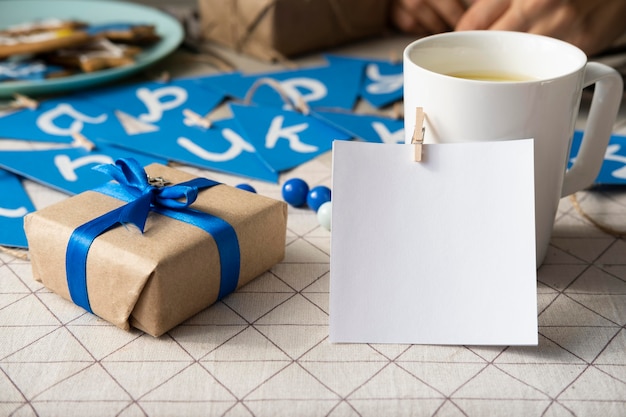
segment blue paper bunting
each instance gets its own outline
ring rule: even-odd
[[[69,144],[74,141],[73,134],[79,133],[94,142],[104,138],[125,135],[124,129],[111,112],[107,108],[100,106],[89,100],[75,96],[63,97],[42,101],[36,109],[23,109],[0,117],[0,137],[31,141]]]
[[[342,112],[330,112],[316,111],[311,114],[316,117],[325,122],[330,124],[352,136],[368,142],[383,143],[404,143],[404,121],[375,115],[366,115]]]
[[[402,62],[368,60],[365,65],[364,81],[360,92],[360,96],[375,108],[382,108],[402,99],[403,97],[403,66]]]
[[[255,148],[242,133],[240,128],[231,118],[215,122],[209,129],[193,126],[186,126],[182,124],[176,129],[166,132],[149,132],[109,141],[112,145],[131,149],[197,167],[272,182],[278,182],[278,173],[261,160],[257,154]]]
[[[97,164],[110,164],[120,158],[134,158],[144,165],[155,163],[165,164],[166,160],[117,148],[101,146],[92,152],[80,147],[74,147],[58,149],[15,151],[10,150],[0,151],[0,166],[9,171],[67,194],[77,194],[100,185],[109,180],[108,176],[92,169]]]
[[[291,169],[330,150],[334,140],[358,139],[369,142],[404,143],[404,121],[382,116],[352,113],[359,97],[379,109],[402,99],[403,89],[402,62],[326,55],[327,65],[248,75],[237,72],[177,79],[166,82],[145,82],[104,88],[70,96],[42,101],[36,110],[24,109],[0,116],[0,138],[68,144],[75,141],[73,134],[78,133],[98,145],[95,151],[72,147],[43,150],[0,150],[0,174],[0,186],[4,192],[0,200],[0,245],[27,247],[22,224],[24,214],[35,210],[21,183],[21,176],[69,194],[75,194],[92,189],[108,181],[107,176],[92,169],[95,164],[109,164],[120,158],[134,158],[144,165],[173,161],[205,169],[277,183],[280,172]],[[595,183],[602,185],[626,184],[626,136],[612,135],[604,161]],[[203,117],[210,113],[228,97],[243,100],[248,96],[253,105],[230,103],[233,118],[216,121],[209,127],[195,124],[185,109]],[[576,158],[583,134],[577,130],[573,137],[570,166]],[[293,111],[287,102],[296,103],[303,100],[312,112],[308,115]],[[274,83],[258,84],[260,78],[271,78]]]
[[[208,89],[219,93],[226,97],[231,98],[243,99],[247,91],[246,85],[250,82],[241,80],[245,77],[241,72],[230,72],[228,73],[214,74],[196,77],[195,79],[199,84]]]
[[[626,136],[618,135],[611,135],[608,146],[606,150],[604,160],[599,173],[595,180],[595,184],[602,185],[622,185],[626,184]],[[574,134],[572,143],[569,167],[573,164],[580,148],[582,140],[583,132],[577,130]]]
[[[261,157],[276,171],[286,170],[308,161],[321,154],[330,150],[334,140],[349,140],[351,136],[311,116],[306,116],[296,112],[268,107],[247,106],[231,104],[231,109],[242,129]]]
[[[13,174],[4,170],[0,170],[0,189],[2,192],[0,195],[0,245],[14,247],[23,248],[27,248],[27,241],[23,226],[23,218],[27,214],[36,210],[28,195],[24,189],[19,178]]]
[[[236,99],[243,100],[257,80],[263,78],[270,78],[279,82],[281,90],[294,102],[300,98],[312,108],[323,109],[336,109],[353,110],[358,96],[363,75],[364,61],[333,56],[327,56],[328,65],[307,68],[250,75],[230,74],[224,77],[208,77],[199,79],[200,83],[212,89],[219,90]],[[274,88],[268,85],[261,85],[252,96],[252,103],[269,106],[284,107],[288,104]]]
[[[204,116],[216,108],[224,100],[224,95],[213,91],[201,85],[194,79],[176,79],[166,82],[145,82],[114,88],[103,89],[91,92],[83,97],[113,111],[122,124],[127,123],[140,124],[144,127],[143,131],[156,131],[161,129],[174,130],[186,120],[183,111],[187,109],[192,111],[200,116]],[[130,134],[136,133],[127,131]]]

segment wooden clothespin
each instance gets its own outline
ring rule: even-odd
[[[163,71],[155,77],[155,80],[158,82],[166,83],[170,82],[172,78],[171,74],[167,71]]]
[[[424,121],[425,115],[421,107],[416,107],[416,111],[415,126],[413,135],[411,143],[414,145],[415,151],[414,158],[415,162],[421,162],[423,154],[423,145],[425,129],[424,125]]]
[[[89,151],[91,151],[96,148],[96,145],[85,137],[82,133],[78,132],[73,132],[72,135],[73,141],[72,145],[76,147],[82,147]]]
[[[0,106],[0,111],[5,111],[17,110],[27,108],[33,110],[37,109],[38,105],[39,105],[38,101],[18,93],[13,94],[14,99],[8,103]]]
[[[38,109],[37,108],[39,104],[37,101],[26,96],[18,93],[15,93],[14,95],[16,106],[20,108],[28,108],[32,110]]]
[[[200,115],[189,109],[184,109],[183,114],[185,117],[184,123],[189,126],[194,125],[200,126],[206,129],[210,128],[212,123],[209,119]]]
[[[389,55],[388,57],[390,62],[395,64],[401,61],[401,54],[399,54],[398,50],[394,49],[395,50],[390,50]]]
[[[393,103],[393,104],[390,111],[389,117],[394,118],[392,119],[398,120],[402,119],[404,117],[403,106],[401,102],[397,101]]]

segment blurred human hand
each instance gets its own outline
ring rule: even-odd
[[[455,30],[473,30],[484,29],[521,31],[550,36],[564,40],[577,46],[589,55],[595,54],[610,46],[616,39],[626,32],[626,0],[474,0],[472,5],[462,17],[457,20]]]
[[[454,29],[463,14],[467,8],[463,0],[392,0],[390,13],[392,23],[403,32],[418,35],[425,35],[447,31]]]

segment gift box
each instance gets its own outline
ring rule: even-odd
[[[199,0],[199,9],[202,38],[215,41],[241,52],[269,61],[282,59],[304,53],[336,46],[360,39],[384,33],[388,25],[389,0]]]
[[[135,327],[155,337],[161,335],[261,274],[283,259],[285,246],[287,214],[287,203],[202,178],[196,178],[188,173],[158,164],[148,165],[145,170],[134,161],[118,160],[115,165],[100,166],[115,179],[99,188],[79,194],[27,215],[24,222],[34,278],[52,291],[125,330]]]

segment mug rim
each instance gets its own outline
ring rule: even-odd
[[[540,82],[566,77],[581,71],[587,63],[588,59],[587,55],[578,47],[568,42],[548,36],[524,32],[495,30],[469,30],[467,31],[458,31],[446,32],[425,36],[411,42],[404,48],[403,55],[404,62],[429,73],[463,82],[493,84],[493,83],[504,84],[524,84]],[[428,68],[416,62],[410,55],[415,50],[437,42],[444,38],[447,41],[455,39],[470,39],[475,39],[486,38],[493,39],[533,39],[549,45],[554,45],[568,50],[570,55],[575,56],[580,64],[568,71],[564,71],[558,75],[549,77],[540,77],[536,79],[522,80],[504,80],[496,81],[469,79],[456,77],[434,70]]]

